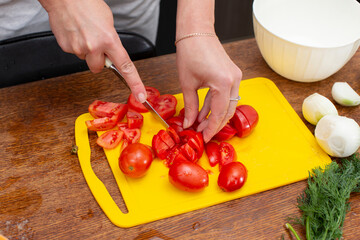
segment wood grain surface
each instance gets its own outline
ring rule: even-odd
[[[300,216],[296,206],[296,199],[306,186],[307,182],[303,181],[268,191],[177,216],[126,229],[117,227],[111,223],[102,211],[93,197],[82,174],[77,156],[71,154],[71,149],[74,144],[74,122],[79,115],[86,112],[90,103],[96,99],[117,102],[126,102],[129,92],[111,71],[105,69],[100,74],[86,72],[0,89],[0,234],[10,239],[162,239],[279,239],[283,236],[287,239],[293,239],[284,226],[289,217]],[[323,81],[312,83],[300,83],[288,80],[278,75],[269,68],[261,56],[254,39],[249,39],[230,43],[224,45],[226,51],[243,72],[243,79],[258,77],[265,77],[273,80],[295,110],[313,133],[314,127],[306,122],[301,113],[301,106],[304,98],[313,93],[317,92],[331,99],[331,86],[336,81],[348,81],[356,91],[360,93],[360,49],[354,56],[339,72]],[[145,85],[156,87],[163,93],[175,94],[181,92],[176,71],[175,54],[134,62]],[[120,208],[126,212],[126,208],[102,149],[95,144],[96,134],[90,134],[92,157],[91,163],[95,172],[104,183]],[[344,239],[359,239],[360,225],[360,194],[352,194],[351,199],[351,210],[347,215],[344,228]],[[360,123],[360,107],[345,107],[335,104],[340,115],[351,117]],[[305,238],[303,227],[295,226],[304,240]]]

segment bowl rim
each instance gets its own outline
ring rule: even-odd
[[[258,0],[254,0],[252,5],[253,25],[254,29],[255,27],[255,21],[253,20],[256,20],[256,23],[260,25],[261,27],[265,29],[271,34],[281,39],[290,43],[305,47],[321,49],[326,49],[341,48],[350,45],[354,45],[357,43],[356,42],[360,41],[360,36],[356,39],[355,37],[354,39],[349,41],[345,41],[340,45],[341,44],[336,44],[329,46],[321,46],[317,45],[305,44],[295,41],[290,40],[275,33],[269,30],[259,19],[256,15],[256,9],[255,5],[257,1]],[[360,3],[355,0],[353,1],[357,3],[360,5]]]

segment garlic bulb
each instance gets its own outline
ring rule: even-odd
[[[326,115],[319,121],[315,129],[315,137],[318,143],[325,152],[334,157],[347,157],[351,155],[357,151],[360,146],[360,127],[353,119],[341,116],[331,115]]]
[[[302,112],[305,119],[309,122],[314,125],[316,125],[321,118],[326,115],[338,115],[337,109],[336,108],[334,104],[327,98],[317,93],[315,93],[311,95],[304,99],[302,107]]]
[[[332,88],[332,96],[337,103],[344,106],[355,106],[360,104],[360,96],[354,90],[347,82],[335,82]]]

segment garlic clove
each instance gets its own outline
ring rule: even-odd
[[[346,106],[356,106],[360,104],[360,97],[350,85],[346,82],[335,82],[332,88],[332,96],[335,101],[341,105]]]
[[[311,95],[304,99],[302,107],[302,112],[305,119],[310,123],[314,125],[316,125],[321,118],[326,115],[338,115],[338,112],[334,104],[327,98],[317,93],[315,93]]]

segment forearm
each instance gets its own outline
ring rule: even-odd
[[[215,33],[214,26],[215,19],[214,14],[214,10],[215,0],[178,0],[177,12],[176,31],[176,39],[188,34],[195,33]]]

